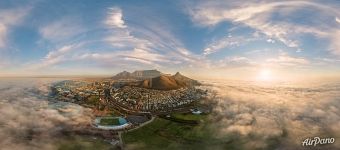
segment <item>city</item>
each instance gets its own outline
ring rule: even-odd
[[[340,0],[150,0],[0,0],[0,150],[297,150],[340,150]]]
[[[125,109],[130,111],[157,112],[168,112],[177,107],[184,105],[189,104],[194,101],[200,100],[207,92],[193,87],[182,88],[175,90],[171,90],[167,91],[159,90],[148,89],[144,88],[127,86],[120,87],[114,86],[117,84],[115,81],[111,81],[93,82],[87,83],[84,81],[65,81],[60,83],[53,87],[52,95],[55,95],[56,99],[64,101],[90,105],[92,107],[98,107],[97,110],[102,108],[100,104],[107,105],[116,105],[121,107],[121,109]],[[119,85],[121,82],[118,82]]]

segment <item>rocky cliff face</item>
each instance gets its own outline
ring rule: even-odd
[[[162,73],[157,70],[137,70],[139,71],[135,71],[131,73],[126,71],[121,72],[112,77],[112,79],[118,80],[121,79],[133,79],[142,80],[152,78],[158,77],[162,75]]]

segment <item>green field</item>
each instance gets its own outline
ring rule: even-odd
[[[184,149],[188,150],[193,149],[195,150],[200,149],[242,149],[239,145],[239,141],[233,141],[231,137],[216,137],[216,132],[214,127],[209,125],[205,123],[203,123],[207,121],[207,117],[203,117],[205,121],[198,125],[191,125],[180,123],[175,122],[160,118],[156,118],[153,122],[145,126],[133,131],[125,133],[122,136],[125,146],[125,148],[130,149],[146,150],[155,149]],[[188,117],[193,120],[192,116],[185,116],[185,118]],[[201,119],[195,117],[193,119]]]
[[[105,125],[103,126],[108,125],[120,125],[119,119],[117,118],[101,118],[99,125]]]
[[[60,150],[92,150],[96,149],[105,150],[111,150],[118,149],[110,144],[111,143],[106,142],[99,138],[95,138],[88,136],[68,136],[70,137],[66,137],[60,140],[56,143],[57,145],[57,149]]]
[[[204,120],[206,116],[207,115],[197,115],[190,113],[184,113],[186,114],[182,113],[174,113],[170,115],[172,116],[171,117],[178,119],[185,120],[193,121],[197,121]]]

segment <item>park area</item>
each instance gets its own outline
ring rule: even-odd
[[[118,147],[112,145],[108,142],[100,138],[96,138],[89,136],[70,135],[58,140],[55,144],[57,145],[57,149],[60,150],[92,150],[96,149],[105,150],[111,150],[118,149]]]
[[[139,149],[143,150],[158,149],[219,149],[242,149],[236,146],[231,139],[231,137],[216,137],[216,128],[210,123],[207,115],[202,115],[184,114],[176,113],[171,115],[172,119],[173,118],[184,120],[196,121],[200,121],[200,123],[196,125],[178,122],[165,118],[157,118],[151,123],[136,130],[124,133],[122,136],[124,142],[125,148],[130,149]]]

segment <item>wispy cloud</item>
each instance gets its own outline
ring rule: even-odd
[[[126,26],[124,21],[123,18],[122,10],[120,8],[116,7],[113,7],[109,8],[107,20],[106,18],[105,23],[106,24],[111,27],[114,28],[124,28],[128,27]]]
[[[6,46],[7,40],[7,35],[11,27],[19,24],[29,12],[32,9],[29,7],[25,7],[23,8],[22,7],[18,8],[4,9],[0,10],[0,48],[2,48]]]
[[[281,53],[277,58],[272,58],[266,59],[266,62],[269,63],[273,64],[274,63],[281,65],[289,66],[300,65],[306,65],[310,63],[309,61],[304,58],[300,57],[296,57],[290,56],[289,55],[285,53]]]
[[[29,70],[37,70],[49,68],[57,64],[59,64],[69,60],[69,58],[67,57],[70,53],[71,52],[76,50],[84,44],[85,43],[80,43],[78,44],[73,44],[62,46],[62,47],[55,50],[51,50],[43,59],[38,62],[31,63],[25,64],[29,67],[26,68]]]
[[[166,57],[157,53],[154,53],[144,49],[137,49],[137,48],[131,51],[119,51],[115,52],[97,53],[86,53],[79,56],[74,56],[73,58],[77,60],[89,60],[104,64],[112,64],[108,66],[116,65],[121,61],[135,61],[144,64],[152,65],[157,66],[158,63],[170,62],[169,61]]]
[[[262,33],[268,37],[274,39],[283,43],[289,47],[299,48],[302,43],[297,37],[302,34],[310,34],[320,38],[329,38],[334,45],[334,37],[331,36],[332,30],[335,27],[323,21],[312,20],[315,23],[307,25],[295,22],[284,18],[292,17],[298,15],[298,11],[302,9],[312,9],[317,11],[319,15],[315,17],[336,16],[340,16],[339,12],[331,6],[326,5],[310,1],[300,1],[278,2],[268,2],[262,1],[255,3],[251,3],[223,1],[205,1],[198,4],[194,4],[194,7],[189,7],[188,11],[191,16],[193,21],[203,26],[215,26],[215,25],[226,21],[245,26],[250,27]],[[272,17],[275,16],[284,16],[283,19]]]
[[[207,46],[204,50],[204,55],[207,55],[215,52],[223,48],[230,47],[228,48],[232,47],[235,47],[239,45],[239,40],[236,40],[238,39],[228,37],[212,43]]]
[[[330,37],[331,41],[330,48],[333,53],[339,56],[340,56],[340,41],[339,43],[340,39],[340,29],[338,29],[336,30],[331,33],[331,39]]]
[[[108,15],[105,21],[105,23],[110,30],[111,35],[106,38],[105,40],[110,43],[113,47],[117,49],[115,57],[118,55],[125,59],[121,61],[133,61],[151,65],[159,66],[161,64],[165,65],[169,65],[173,63],[186,62],[194,61],[192,53],[188,50],[184,48],[182,43],[170,33],[168,27],[162,23],[155,21],[147,21],[147,19],[143,21],[143,25],[130,25],[124,21],[123,12],[120,8],[116,7],[108,9]]]
[[[59,19],[47,24],[48,25],[42,26],[39,30],[39,31],[43,38],[51,41],[52,42],[59,42],[63,41],[68,40],[73,37],[86,31],[85,27],[81,25],[81,24],[77,18],[71,17],[66,17]]]
[[[213,43],[208,44],[204,50],[204,55],[208,55],[216,52],[220,50],[225,48],[229,49],[240,46],[241,45],[248,43],[250,41],[256,40],[255,39],[254,37],[247,38],[249,37],[239,36],[233,36],[229,35],[227,36],[222,38],[218,40],[211,42]]]
[[[77,43],[65,45],[57,49],[50,51],[42,60],[35,64],[33,68],[39,69],[40,68],[50,68],[57,65],[68,62],[75,64],[83,62],[92,62],[91,64],[103,67],[123,66],[120,64],[134,64],[138,66],[144,67],[146,66],[150,68],[155,67],[165,67],[173,64],[177,64],[185,62],[191,62],[196,61],[191,52],[184,48],[180,42],[170,33],[163,29],[164,27],[151,23],[149,28],[145,28],[142,26],[130,26],[124,21],[123,12],[119,7],[114,7],[107,9],[107,16],[105,17],[103,22],[107,30],[105,34],[101,35],[99,40],[93,42],[99,42],[110,45],[110,47],[106,47],[100,50],[95,50],[89,49],[82,51],[78,50],[85,47],[86,40]],[[58,33],[47,26],[48,31],[52,31],[51,36],[45,36],[51,39],[59,38],[59,33]],[[50,25],[53,27],[62,27],[64,21],[58,21]],[[45,33],[42,29],[41,33]]]
[[[335,21],[338,23],[340,23],[340,19],[337,17],[335,17]]]
[[[222,60],[218,61],[218,63],[215,63],[215,67],[228,68],[238,68],[254,66],[256,65],[256,62],[246,57],[240,56],[229,56],[231,57],[227,57]]]

